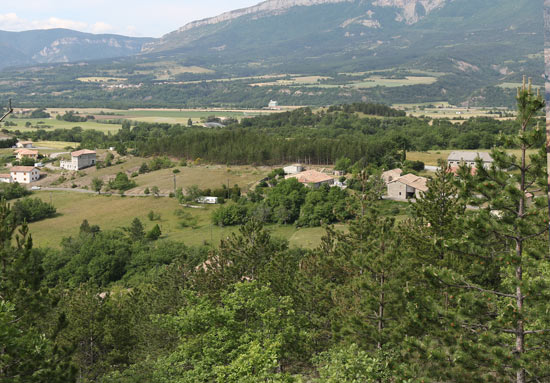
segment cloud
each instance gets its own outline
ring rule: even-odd
[[[113,32],[114,28],[110,25],[104,22],[99,21],[91,25],[85,22],[54,17],[43,20],[29,20],[18,17],[16,13],[8,13],[6,14],[0,14],[0,30],[19,31],[38,29],[44,29],[63,28],[94,33],[102,33]]]
[[[92,25],[90,29],[92,31],[90,32],[101,34],[106,33],[110,33],[114,31],[114,28],[110,25],[106,23],[102,22],[96,22],[96,23]]]

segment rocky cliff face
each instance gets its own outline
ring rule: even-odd
[[[106,57],[113,57],[117,55],[124,56],[136,54],[142,50],[143,43],[138,40],[111,37],[107,38],[89,38],[67,37],[54,40],[31,57],[36,63],[44,63],[67,62],[84,59],[99,57],[106,55]],[[93,55],[89,54],[76,54],[79,52],[94,52]],[[99,54],[101,50],[105,54]]]
[[[408,24],[413,24],[419,21],[424,16],[436,9],[445,6],[446,0],[375,0],[372,5],[383,7],[393,7],[397,9],[397,13],[396,20],[405,22]]]
[[[232,20],[244,16],[250,15],[265,16],[276,15],[296,6],[310,6],[326,4],[331,4],[349,2],[353,2],[356,0],[268,0],[254,6],[224,13],[218,16],[188,23],[177,31],[181,33],[200,26],[210,25]]]
[[[310,7],[333,4],[353,4],[364,10],[359,15],[333,26],[343,28],[353,25],[358,25],[371,29],[379,29],[384,27],[376,16],[376,9],[391,7],[395,9],[395,20],[407,24],[414,24],[434,10],[443,6],[451,0],[267,0],[254,6],[224,13],[218,16],[189,23],[179,29],[164,36],[160,41],[145,45],[143,51],[148,52],[170,49],[190,43],[212,33],[217,28],[223,28],[223,26],[240,18],[258,19],[285,14],[297,7]]]

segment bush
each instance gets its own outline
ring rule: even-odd
[[[156,224],[152,229],[152,230],[148,232],[146,236],[147,238],[148,239],[153,241],[158,239],[161,235],[162,234],[160,228],[158,224]]]
[[[125,191],[133,188],[137,186],[135,182],[130,180],[129,179],[126,173],[120,172],[116,175],[115,179],[110,181],[109,184],[109,188],[121,191]]]
[[[245,223],[247,219],[248,214],[248,210],[246,206],[233,204],[227,206],[219,208],[213,212],[212,217],[212,222],[217,225],[222,226],[226,226],[239,225]]]
[[[25,221],[30,223],[54,216],[56,212],[56,208],[49,203],[47,203],[38,198],[25,198],[18,201],[13,205],[12,211],[14,215],[15,219],[17,223],[21,223]]]
[[[4,183],[0,184],[0,198],[5,198],[3,199],[9,200],[26,196],[32,193],[27,189],[16,182],[17,183],[7,184]]]

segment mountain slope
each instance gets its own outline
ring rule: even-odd
[[[36,30],[21,32],[14,32],[0,31],[0,67],[31,65],[39,63],[52,63],[67,62],[128,56],[139,53],[142,49],[143,45],[152,41],[152,38],[137,38],[108,34],[97,35],[64,29],[50,29],[46,30]]]
[[[322,105],[362,101],[390,103],[430,103],[440,101],[458,104],[493,106],[514,106],[514,88],[524,75],[532,77],[535,84],[543,85],[543,0],[269,0],[255,6],[188,24],[158,40],[147,42],[139,55],[99,61],[87,61],[85,65],[38,67],[0,72],[0,95],[16,95],[29,104],[98,105],[142,106],[221,106],[260,107],[275,99],[281,104],[298,105]],[[117,84],[83,83],[80,77],[101,77]],[[19,60],[26,52],[12,51],[11,60]]]

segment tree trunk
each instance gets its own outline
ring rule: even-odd
[[[379,296],[378,329],[378,342],[377,347],[379,350],[382,349],[382,334],[384,327],[384,312],[385,298],[384,289],[385,277],[383,272],[380,277],[380,292]]]

